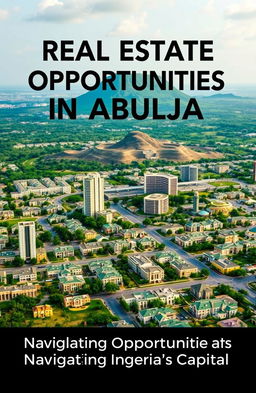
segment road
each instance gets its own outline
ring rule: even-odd
[[[255,281],[255,275],[243,277],[229,277],[216,272],[209,268],[210,272],[209,277],[205,280],[199,281],[205,283],[214,285],[223,284],[231,286],[237,290],[242,289],[247,291],[248,293],[247,297],[252,303],[256,304],[256,293],[248,288],[248,283],[254,281]],[[180,257],[196,266],[201,269],[206,265],[196,258],[185,251],[179,246],[171,241],[170,239],[163,237],[158,233],[154,227],[150,226],[144,228],[147,233],[152,237],[156,239],[160,243],[165,243],[166,248],[177,253]],[[143,217],[140,217],[129,211],[119,204],[110,206],[117,211],[128,220],[132,222],[142,224],[143,220]],[[189,281],[189,283],[169,284],[173,288],[181,289],[193,285],[193,281]]]

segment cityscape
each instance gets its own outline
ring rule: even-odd
[[[256,197],[256,161],[250,159],[250,182],[241,181],[233,175],[243,169],[243,160],[219,160],[185,163],[149,167],[143,170],[137,167],[107,171],[78,173],[42,178],[14,180],[12,184],[1,184],[0,219],[0,326],[59,327],[92,326],[125,327],[250,327],[256,326]],[[2,172],[19,170],[18,165],[1,163]]]

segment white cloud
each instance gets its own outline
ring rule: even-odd
[[[85,21],[90,16],[102,16],[108,14],[118,14],[126,17],[125,22],[132,24],[132,19],[129,23],[129,15],[136,15],[142,13],[146,9],[158,7],[162,4],[162,6],[172,6],[175,4],[175,0],[168,0],[168,4],[166,4],[166,0],[158,0],[158,3],[154,0],[41,0],[38,4],[35,13],[27,19],[31,21],[58,22],[76,22],[74,23]]]
[[[64,4],[63,2],[56,0],[43,0],[40,4],[39,2],[38,9],[41,11],[43,11],[50,7],[61,6],[65,5]]]
[[[118,24],[114,30],[110,32],[110,35],[121,36],[133,36],[138,34],[145,29],[147,25],[145,21],[146,19],[146,14],[145,12],[140,15],[136,15],[136,16],[133,15],[129,17],[124,19]]]
[[[251,0],[247,1],[242,2],[244,3],[236,4],[232,5],[227,8],[225,14],[227,18],[237,20],[244,20],[249,19],[256,18],[256,4],[255,0]]]
[[[7,10],[1,9],[0,10],[0,20],[4,20],[8,17],[8,13],[9,14]]]
[[[250,0],[239,4],[235,4],[227,7],[224,13],[226,20],[222,33],[223,46],[232,48],[242,48],[246,46],[250,47],[252,45],[252,41],[256,41],[256,24],[254,18],[256,18],[256,5],[255,0]]]

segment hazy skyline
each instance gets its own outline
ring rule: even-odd
[[[127,1],[119,0],[27,0],[23,3],[19,0],[0,0],[0,30],[2,38],[1,43],[1,52],[2,56],[1,67],[0,86],[13,85],[27,86],[27,77],[34,69],[41,69],[45,71],[52,69],[85,71],[91,69],[98,71],[104,70],[133,69],[138,71],[151,69],[159,72],[163,70],[212,70],[220,69],[224,71],[224,77],[226,84],[256,84],[255,67],[256,53],[255,49],[256,33],[256,2],[252,0],[226,0],[224,5],[223,0],[160,0],[156,2],[152,0],[131,0]],[[117,46],[120,39],[162,39],[168,42],[174,39],[181,42],[185,39],[208,39],[214,41],[214,62],[207,62],[179,63],[175,61],[156,63],[149,61],[142,63],[137,62],[120,64],[117,60]],[[104,50],[110,57],[110,62],[100,63],[84,61],[78,62],[42,62],[42,40],[50,39],[58,41],[65,39],[74,40],[78,47],[82,40],[89,40],[93,44],[99,39],[104,41]]]

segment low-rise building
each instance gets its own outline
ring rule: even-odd
[[[172,319],[175,319],[178,312],[170,308],[160,307],[162,308],[152,308],[140,310],[138,314],[138,318],[144,325],[149,323],[149,322],[153,320],[154,321],[159,325],[164,321]]]
[[[246,232],[246,236],[249,240],[250,239],[256,240],[256,226],[254,227],[253,227],[247,230]]]
[[[221,327],[229,327],[227,328],[234,327],[247,327],[247,324],[242,321],[242,320],[237,317],[234,317],[229,319],[223,320],[218,322],[217,325]]]
[[[19,280],[17,281],[20,283],[24,283],[30,281],[36,281],[37,279],[37,271],[36,267],[27,267],[29,268],[25,268],[18,271],[17,273],[13,274],[13,279]]]
[[[210,206],[209,205],[209,210],[211,213],[212,214],[217,214],[221,213],[224,215],[228,216],[231,211],[233,210],[233,206],[230,202],[223,200],[212,200]]]
[[[143,255],[134,255],[128,257],[128,263],[134,272],[150,283],[157,283],[163,281],[164,277],[164,270],[150,259],[147,257]]]
[[[213,239],[213,237],[206,233],[199,233],[195,232],[197,233],[192,233],[189,235],[176,235],[175,238],[175,242],[179,245],[184,248],[188,247],[194,244],[206,242],[211,242]]]
[[[36,318],[42,318],[51,317],[53,314],[53,310],[51,306],[46,304],[44,305],[38,305],[32,308],[33,313],[33,317]]]
[[[28,202],[30,207],[40,207],[45,203],[49,202],[49,198],[31,198]]]
[[[88,241],[95,239],[97,236],[98,235],[96,231],[92,229],[84,229],[84,232],[83,230],[85,240]]]
[[[91,300],[89,295],[87,294],[82,294],[84,295],[70,296],[65,296],[64,299],[64,305],[65,307],[76,308],[84,307],[85,305],[89,304]]]
[[[15,285],[4,287],[0,286],[0,301],[7,301],[11,300],[20,295],[23,295],[34,298],[37,296],[38,292],[38,286],[30,283],[29,284],[23,285]]]
[[[240,268],[240,266],[231,261],[227,259],[223,260],[219,259],[219,260],[212,261],[211,264],[219,271],[223,274],[228,274],[233,271],[241,269]]]
[[[83,286],[85,282],[83,276],[81,275],[77,275],[65,274],[60,276],[59,277],[59,286],[60,290],[64,293],[75,293]]]
[[[195,318],[200,319],[204,319],[208,317],[208,316],[212,316],[221,319],[229,318],[235,316],[237,312],[238,306],[237,302],[229,296],[220,296],[222,297],[217,297],[213,299],[205,299],[196,301],[192,303],[190,307],[190,311]]]
[[[171,233],[169,234],[175,234],[179,232],[180,231],[184,231],[184,226],[176,223],[172,223],[174,224],[171,224],[164,226],[161,227],[161,232],[165,234]]]
[[[113,212],[110,210],[103,210],[105,211],[100,211],[96,213],[96,218],[97,216],[100,217],[104,217],[106,221],[106,223],[111,224],[113,219]]]
[[[228,220],[231,224],[236,225],[256,225],[256,216],[246,217],[248,216],[234,216],[236,217],[232,217],[228,218]]]
[[[191,221],[187,223],[186,223],[185,227],[186,231],[193,232],[197,232],[212,231],[210,230],[214,231],[218,229],[222,229],[223,228],[223,224],[221,221],[214,219],[209,219],[199,222],[195,222]]]
[[[189,323],[189,321],[183,321],[174,319],[170,319],[168,320],[163,321],[160,323],[160,327],[173,328],[187,328],[191,327]]]
[[[150,237],[143,237],[141,238],[136,240],[137,245],[140,246],[144,247],[145,248],[153,248],[157,245],[157,241],[154,238]]]
[[[125,240],[126,239],[132,239],[143,238],[146,234],[146,233],[143,229],[139,228],[132,228],[130,229],[123,229],[121,232]]]
[[[98,252],[104,248],[104,246],[109,246],[113,251],[113,253],[121,253],[124,248],[131,250],[136,248],[136,242],[132,240],[128,241],[129,240],[123,240],[119,239],[121,240],[115,240],[107,242],[97,242],[81,243],[79,246],[80,251],[83,255],[87,255],[91,252],[93,254]]]
[[[195,284],[197,285],[192,285],[190,289],[190,292],[195,298],[200,299],[210,299],[213,295],[213,289],[211,286],[204,284]]]
[[[132,324],[127,322],[128,321],[123,320],[120,320],[116,321],[112,321],[106,325],[108,326],[106,327],[111,327],[126,328],[126,327],[131,328],[132,326],[132,328],[136,327]]]
[[[114,223],[107,223],[102,226],[102,230],[104,234],[108,235],[117,233],[122,231],[122,227],[121,226]]]
[[[0,283],[6,285],[7,283],[7,276],[6,271],[0,271]]]
[[[73,234],[78,230],[84,232],[85,229],[79,220],[75,219],[71,218],[73,219],[67,219],[65,220],[65,224],[68,230]]]
[[[178,274],[180,278],[186,278],[191,276],[191,274],[199,273],[198,272],[198,268],[192,264],[188,262],[187,262],[181,258],[179,259],[174,259],[170,260],[170,266],[173,267]]]
[[[47,253],[45,248],[43,247],[41,247],[36,250],[36,255],[37,263],[39,263],[47,261]]]
[[[48,266],[46,270],[48,279],[49,278],[56,278],[59,276],[67,274],[70,275],[82,275],[83,270],[82,269],[81,265],[76,264],[72,263],[67,263],[65,264],[55,264]]]
[[[60,259],[71,257],[75,256],[74,255],[74,250],[73,246],[59,246],[54,249],[54,253],[56,258],[62,258]]]
[[[239,241],[239,235],[233,230],[223,230],[225,231],[221,231],[218,235],[219,238],[224,240],[224,243],[237,243],[235,242]]]
[[[7,234],[0,234],[0,250],[4,249],[9,240],[9,238]]]
[[[219,244],[214,246],[214,250],[216,253],[220,253],[223,256],[227,256],[236,254],[244,250],[244,242],[240,241],[239,242],[233,243],[229,243]]]
[[[99,242],[91,242],[89,243],[81,243],[79,246],[80,251],[82,255],[88,255],[90,253],[96,253],[103,248],[105,243]]]
[[[96,277],[101,280],[103,284],[103,287],[105,287],[107,283],[113,283],[119,286],[123,286],[123,280],[122,276],[114,267],[111,261],[112,260],[97,260],[99,261],[94,261],[88,264],[89,270],[94,273],[95,273]]]
[[[66,220],[66,216],[65,215],[53,214],[52,215],[48,217],[48,221],[50,224],[59,223]]]
[[[2,219],[2,220],[14,218],[14,212],[11,210],[2,210],[1,208],[0,213],[0,219]]]
[[[16,253],[12,251],[1,251],[0,254],[0,264],[4,264],[4,263],[13,261],[16,255]]]
[[[32,207],[26,206],[21,209],[22,211],[22,216],[24,217],[28,217],[39,216],[41,213],[41,208],[37,207]]]
[[[180,296],[178,292],[173,289],[169,287],[161,287],[159,288],[154,290],[154,292],[161,301],[166,305],[172,305],[174,304],[176,299],[179,299]]]

